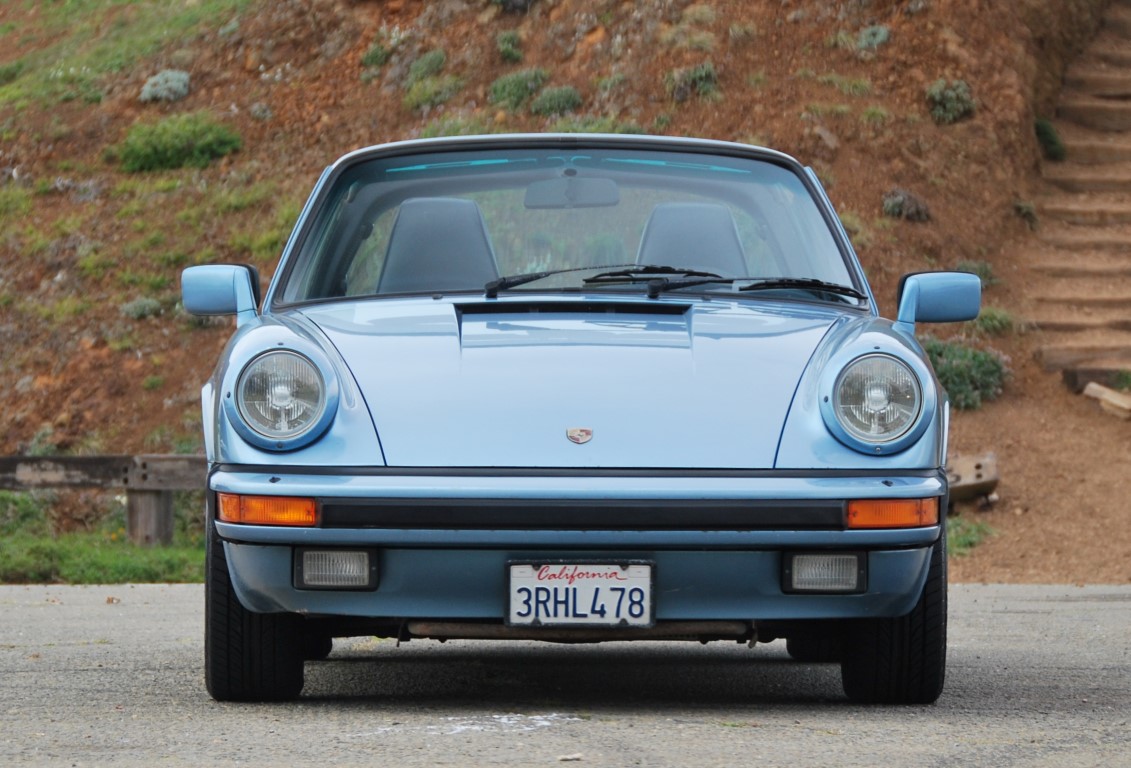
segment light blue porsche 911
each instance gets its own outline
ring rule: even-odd
[[[980,310],[980,282],[971,273],[920,273],[902,279],[896,320],[882,319],[853,249],[814,173],[783,153],[744,145],[676,138],[573,135],[510,135],[401,142],[351,152],[325,170],[303,210],[265,297],[251,267],[208,264],[183,271],[183,305],[195,315],[235,315],[236,330],[202,396],[208,462],[205,662],[208,691],[218,700],[279,700],[300,695],[306,661],[326,657],[335,637],[526,639],[575,642],[649,639],[760,642],[782,639],[796,660],[839,662],[846,696],[859,702],[932,703],[943,688],[946,650],[947,400],[915,335],[917,323],[971,320]]]

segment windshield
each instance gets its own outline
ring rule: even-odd
[[[739,297],[745,281],[779,280],[774,290],[803,290],[806,280],[853,287],[853,274],[803,180],[785,166],[748,158],[655,150],[515,148],[495,147],[371,159],[344,169],[318,205],[292,264],[287,265],[278,294],[284,303],[345,297],[497,291],[639,291],[660,272],[675,291],[727,291]],[[821,300],[857,301],[847,294],[821,293]],[[613,268],[618,275],[589,279]]]

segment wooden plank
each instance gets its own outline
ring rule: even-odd
[[[966,501],[990,495],[996,488],[1000,479],[996,462],[996,455],[992,452],[979,456],[969,456],[957,457],[948,463],[947,470],[951,502]]]
[[[129,490],[204,490],[207,478],[207,462],[203,456],[170,455],[140,455],[132,458],[126,485]]]
[[[144,546],[167,545],[172,544],[174,524],[173,491],[131,490],[127,492],[127,534],[134,543]]]
[[[107,456],[0,456],[0,490],[13,490],[18,491],[51,488],[81,488],[159,490],[199,490],[204,488],[207,469],[206,459],[201,456],[159,455],[126,456],[111,455]]]
[[[1090,382],[1083,390],[1084,395],[1098,400],[1100,405],[1105,411],[1123,419],[1131,419],[1131,395],[1111,389],[1095,382]]]
[[[132,460],[131,456],[53,456],[47,457],[8,456],[0,458],[0,490],[28,490],[44,488],[94,488],[113,489],[125,487]]]

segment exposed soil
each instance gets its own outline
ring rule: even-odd
[[[958,581],[1126,583],[1131,580],[1131,529],[1123,503],[1131,493],[1131,427],[1065,387],[1044,350],[1062,345],[1100,346],[1119,362],[1126,307],[1119,210],[1131,207],[1131,192],[1082,190],[1071,167],[1111,158],[1113,128],[1088,127],[1071,108],[1057,122],[1070,148],[1066,164],[1042,163],[1032,123],[1077,96],[1120,102],[1121,83],[1079,76],[1061,91],[1067,66],[1095,37],[1105,0],[1027,0],[997,4],[968,0],[719,0],[691,5],[683,0],[535,0],[526,12],[510,13],[491,0],[279,0],[255,3],[232,25],[229,19],[101,82],[102,101],[0,106],[0,185],[37,190],[27,211],[0,212],[0,392],[0,451],[11,454],[33,449],[105,453],[199,450],[199,387],[231,329],[225,324],[200,328],[175,312],[177,281],[143,270],[154,250],[169,251],[168,272],[186,262],[254,259],[240,233],[271,231],[281,213],[296,210],[324,165],[351,148],[419,135],[441,119],[480,130],[546,130],[555,121],[491,105],[488,88],[498,76],[525,67],[545,67],[553,85],[574,85],[582,95],[585,113],[656,132],[755,142],[787,151],[817,169],[853,236],[885,312],[891,313],[898,277],[905,272],[983,261],[997,278],[983,300],[1023,321],[1014,334],[972,340],[1008,354],[1013,374],[1001,398],[978,411],[954,414],[951,454],[995,453],[1001,477],[995,505],[957,510],[990,523],[995,535],[952,566]],[[242,151],[203,170],[169,172],[167,188],[130,192],[138,182],[105,157],[135,123],[206,109],[241,133]],[[403,81],[414,58],[437,47],[447,52],[445,70],[463,77],[463,89],[448,103],[423,112],[405,107]],[[941,127],[930,118],[924,90],[938,79],[967,81],[978,104],[972,118]],[[137,97],[146,78],[170,66],[191,72],[190,97],[171,105],[142,104]],[[193,228],[190,213],[213,190],[248,190],[260,185],[271,193]],[[718,74],[718,98],[668,92],[665,76],[710,61]],[[383,68],[367,72],[360,62],[382,27],[412,32]],[[1087,63],[1111,75],[1131,65],[1096,53],[1103,46],[1120,48],[1119,0]],[[883,195],[899,187],[924,203],[930,220],[893,219],[882,214]],[[0,38],[0,65],[20,60],[50,42],[42,35],[9,33]],[[38,24],[39,3],[0,4],[0,27],[27,32]],[[1074,314],[1101,318],[1106,325],[1064,342],[1052,338],[1054,323]],[[139,282],[155,292],[166,311],[140,320],[122,314],[122,303],[145,293]],[[496,35],[517,29],[525,59],[508,65],[497,53]],[[1076,288],[1051,267],[1085,262],[1091,273]],[[1116,308],[1073,307],[1073,299],[1102,291]],[[883,25],[890,37],[873,48],[859,46],[861,32]],[[1092,237],[1102,222],[1115,225],[1105,245]],[[1102,182],[1122,190],[1116,168]],[[969,331],[942,327],[931,331],[943,337]],[[262,259],[265,280],[274,264]]]

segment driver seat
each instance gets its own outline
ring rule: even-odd
[[[383,268],[377,286],[377,293],[407,293],[482,290],[486,283],[499,277],[495,256],[481,211],[475,201],[458,198],[410,198],[401,203],[390,235]]]

